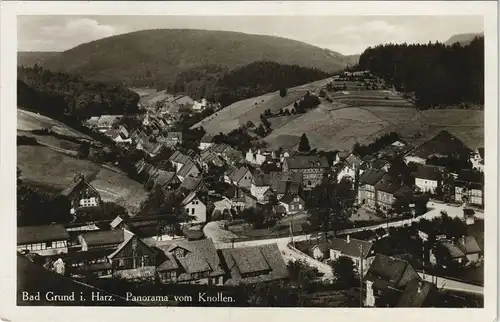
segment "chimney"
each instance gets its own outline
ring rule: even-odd
[[[346,242],[349,243],[350,243],[350,235],[347,235]]]
[[[373,285],[373,282],[368,280],[366,282],[366,289],[365,306],[370,307],[374,307],[375,305],[375,298],[372,285]]]

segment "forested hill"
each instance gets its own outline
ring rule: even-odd
[[[225,106],[237,101],[286,88],[308,83],[329,77],[330,74],[317,69],[302,67],[295,65],[284,65],[276,62],[264,61],[257,61],[225,73],[223,68],[218,68],[214,66],[210,66],[202,69],[196,69],[191,72],[180,73],[172,89],[175,93],[181,91],[195,98],[205,97],[209,100],[218,102]]]
[[[33,67],[18,67],[18,86],[17,91],[18,101],[18,105],[29,109],[36,110],[43,114],[56,117],[64,114],[68,114],[82,119],[105,114],[129,114],[137,112],[139,98],[138,94],[120,85],[100,83],[87,81],[80,78],[63,73],[55,73],[41,68],[36,65]]]
[[[467,103],[480,105],[484,104],[484,37],[478,37],[465,46],[457,44],[450,46],[440,43],[419,44],[415,45],[401,44],[396,45],[392,44],[382,45],[365,50],[360,57],[359,68],[370,70],[373,74],[384,79],[387,83],[393,84],[398,90],[415,93],[417,106],[424,108],[455,105],[463,103]]]
[[[76,74],[90,80],[118,82],[133,87],[155,86],[164,88],[173,81],[179,73],[201,66],[217,65],[230,70],[257,61],[274,61],[279,63],[320,69],[329,72],[340,71],[353,60],[335,52],[298,41],[273,36],[255,35],[236,32],[187,29],[159,29],[157,30],[145,30],[109,37],[80,45],[44,61],[43,67],[52,70]]]
[[[479,34],[477,33],[467,33],[465,34],[458,34],[454,35],[448,39],[445,43],[445,44],[450,46],[456,43],[458,43],[463,46],[470,44],[471,41],[475,38],[484,36],[483,32]]]

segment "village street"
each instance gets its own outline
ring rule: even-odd
[[[228,240],[237,236],[232,233],[222,229],[221,222],[211,222],[205,226],[204,232],[208,238],[212,238],[217,248],[246,247],[254,246],[273,243],[277,243],[285,261],[296,260],[306,261],[309,265],[318,269],[318,271],[324,274],[324,279],[332,279],[332,271],[330,266],[314,259],[289,246],[292,241],[290,236],[278,238],[262,239],[259,240],[226,242]],[[369,226],[344,230],[337,232],[337,235],[345,235],[367,230],[375,230],[379,228],[396,227],[400,227],[423,218],[430,220],[441,215],[441,211],[446,211],[450,217],[458,217],[463,216],[463,208],[437,203],[429,202],[428,206],[430,210],[425,214],[419,217],[412,219],[406,219],[389,223],[385,223]],[[478,292],[479,287],[467,284],[440,278],[442,280],[439,285],[444,285],[444,287],[458,290],[463,289],[470,289],[471,292]],[[302,235],[294,236],[293,241],[297,242],[314,239],[317,234]],[[476,212],[476,217],[483,219],[485,214]]]

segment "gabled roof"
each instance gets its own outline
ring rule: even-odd
[[[156,186],[162,187],[166,185],[176,178],[175,173],[176,172],[166,171],[158,169],[155,174],[153,180]]]
[[[85,241],[88,246],[98,246],[105,245],[120,244],[125,240],[124,231],[120,229],[117,230],[89,232],[81,234],[82,239]]]
[[[189,191],[191,191],[195,190],[201,185],[203,180],[201,176],[196,177],[190,176],[186,176],[179,187],[179,189],[185,189]]]
[[[213,276],[222,275],[224,272],[222,268],[218,254],[212,239],[208,238],[194,241],[188,241],[184,240],[178,241],[172,241],[158,246],[167,256],[167,261],[170,261],[175,258],[183,269],[184,269],[187,274],[210,270],[211,271],[210,275]],[[171,252],[178,247],[182,248],[188,251],[187,255],[183,257],[175,257]],[[175,268],[175,264],[168,262],[170,263],[164,263],[157,269],[160,271]],[[189,279],[189,276],[182,276],[182,273],[179,279]]]
[[[182,201],[181,205],[184,206],[188,204],[197,197],[197,192],[195,191],[191,191],[186,198]],[[201,203],[201,200],[200,201]]]
[[[229,174],[229,178],[233,181],[237,183],[246,175],[249,170],[247,167],[241,166],[234,171]]]
[[[18,245],[35,243],[52,241],[59,240],[65,240],[69,239],[69,235],[66,229],[62,225],[56,224],[57,225],[34,226],[25,226],[17,228],[17,243]]]
[[[372,167],[374,169],[381,170],[383,167],[389,164],[390,164],[390,162],[386,160],[382,159],[378,159],[374,161],[373,160]]]
[[[341,254],[353,257],[360,257],[367,258],[370,253],[373,243],[368,241],[351,238],[350,239],[348,243],[347,240],[344,246],[341,251]]]
[[[294,201],[294,199],[298,197],[300,199],[299,202],[304,202],[301,197],[295,194],[289,193],[290,194],[285,194],[280,200],[280,202],[282,202],[286,204],[289,204]]]
[[[197,168],[194,162],[190,160],[188,160],[181,168],[178,173],[178,175],[184,177],[188,175],[191,170],[194,168],[198,169]]]
[[[360,184],[376,185],[384,176],[385,172],[377,170],[369,169],[362,174],[359,179]]]
[[[479,183],[484,184],[484,174],[478,171],[474,171],[469,169],[463,169],[458,175],[456,181],[459,181],[473,183]]]
[[[372,281],[376,287],[381,288],[389,286],[393,287],[398,288],[402,278],[405,273],[411,266],[408,262],[403,260],[383,255],[377,254],[375,258],[367,272],[365,276],[365,280]],[[420,277],[416,274],[414,278],[420,280]]]
[[[176,151],[170,156],[169,161],[177,163],[181,163],[183,164],[187,163],[190,159],[190,157],[186,155],[185,155],[179,151]]]
[[[422,281],[415,279],[410,281],[404,290],[397,304],[397,307],[423,307],[429,305],[432,298],[438,291],[437,285],[426,281]]]
[[[329,166],[327,158],[323,156],[301,156],[295,155],[284,159],[287,164],[289,169],[299,169],[320,168],[328,168]]]
[[[439,181],[442,177],[442,173],[439,167],[434,166],[430,165],[421,165],[419,166],[418,166],[417,170],[414,175],[415,178],[422,179],[437,181]]]
[[[455,244],[451,241],[441,241],[441,243],[448,251],[452,258],[460,258],[465,256],[465,254],[458,245]]]
[[[357,156],[355,154],[351,153],[346,159],[345,161],[346,165],[347,165],[352,168],[359,168],[359,167],[361,164],[361,159]]]
[[[469,155],[472,151],[461,141],[449,132],[444,130],[431,139],[425,142],[416,148],[410,155],[423,158],[429,157],[433,155],[438,155],[444,156],[448,155],[457,154]]]
[[[279,194],[298,194],[300,190],[301,184],[301,183],[292,182],[288,181],[281,181],[277,183],[276,193]]]
[[[253,176],[252,181],[252,183],[256,186],[270,186],[271,181],[269,175],[264,173],[260,173]]]
[[[288,277],[288,271],[284,260],[278,248],[277,244],[268,244],[249,247],[224,249],[220,250],[225,266],[231,277],[225,283],[229,285],[248,284],[283,279]],[[257,273],[262,271],[264,274],[248,277],[241,276],[242,274],[249,273]]]
[[[61,192],[61,195],[66,196],[68,196],[73,193],[80,184],[85,184],[97,193],[99,192],[87,182],[83,174],[78,174],[80,175],[75,176],[74,180]]]
[[[472,254],[481,252],[481,250],[474,236],[467,236],[458,240],[458,247],[462,250],[464,254]]]
[[[392,180],[386,175],[380,180],[379,180],[375,187],[376,190],[384,192],[391,194],[393,194],[400,189],[401,189],[402,185],[398,182],[396,182]]]
[[[182,136],[183,138],[182,132],[168,132],[166,140],[167,139],[169,141],[175,141],[182,142]]]
[[[485,157],[484,152],[485,151],[484,147],[479,147],[481,148],[477,148],[478,154],[480,155],[481,159],[484,159],[484,155]]]
[[[154,250],[150,248],[147,244],[143,242],[136,236],[131,232],[127,230],[122,231],[124,238],[123,242],[119,245],[115,251],[109,255],[108,256],[109,260],[113,258],[120,253],[122,249],[126,246],[135,238],[136,238],[137,242],[142,244],[142,245],[150,254],[154,254]]]

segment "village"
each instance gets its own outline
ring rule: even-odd
[[[415,147],[392,132],[376,138],[368,145],[355,144],[350,151],[319,151],[311,149],[306,134],[302,136],[297,147],[273,150],[263,144],[231,144],[236,134],[253,139],[252,126],[242,127],[235,133],[210,135],[201,128],[189,129],[193,124],[219,110],[220,106],[203,100],[199,102],[187,96],[152,91],[141,92],[140,107],[146,112],[136,115],[104,115],[87,119],[85,126],[109,139],[113,148],[129,153],[139,152],[141,156],[133,165],[134,176],[149,192],[148,202],[163,204],[150,213],[124,213],[112,218],[93,218],[103,204],[102,197],[83,174],[76,174],[72,183],[60,193],[70,204],[71,223],[18,227],[17,251],[47,270],[83,281],[122,280],[151,285],[193,284],[221,287],[239,286],[291,280],[290,265],[296,262],[316,270],[322,284],[342,284],[345,290],[360,289],[354,296],[359,305],[368,307],[391,306],[416,307],[433,306],[446,302],[441,294],[462,300],[465,293],[481,297],[483,278],[477,275],[484,260],[484,147],[473,151],[446,130]],[[104,143],[92,144],[90,150],[103,148]],[[306,94],[323,100],[318,91]],[[343,75],[352,78],[366,73]]]

